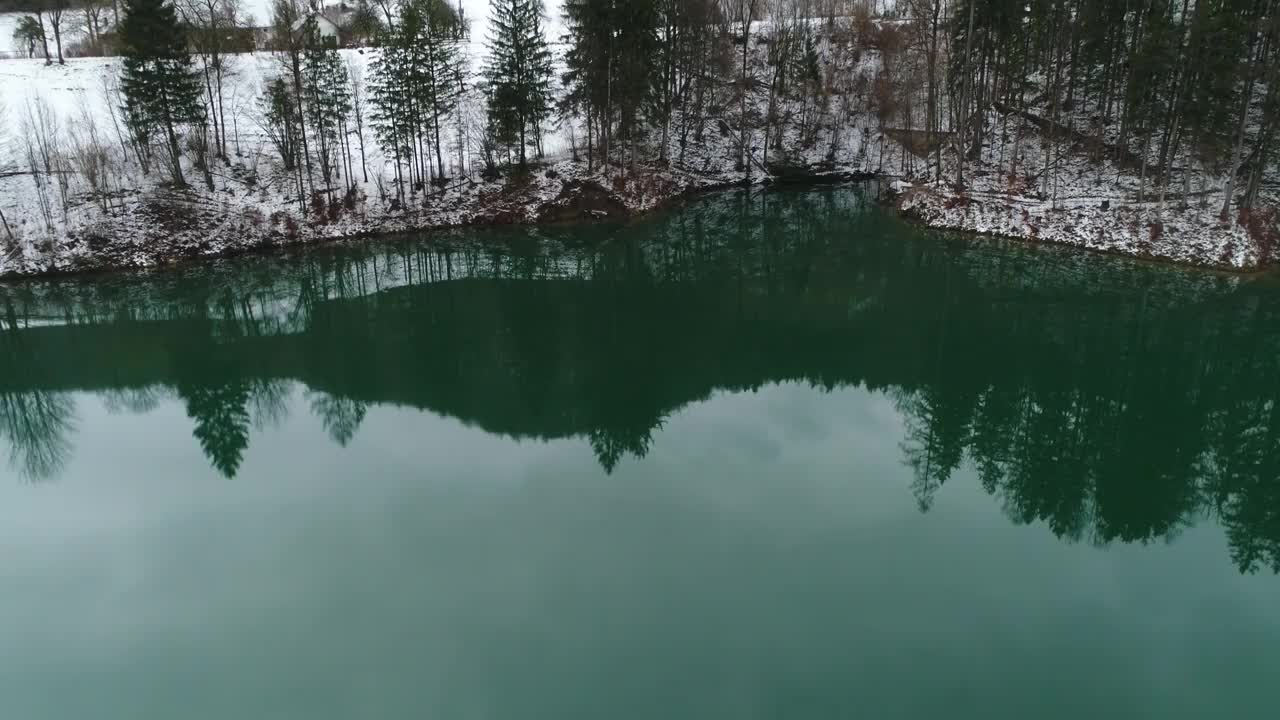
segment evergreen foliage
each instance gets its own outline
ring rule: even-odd
[[[589,122],[599,127],[606,163],[612,155],[615,136],[622,141],[624,154],[629,150],[633,170],[637,159],[637,146],[644,129],[645,112],[656,93],[657,64],[663,47],[659,34],[659,0],[566,0],[564,12],[569,28],[565,83],[568,88],[567,106],[585,114]]]
[[[462,85],[457,12],[444,0],[407,0],[400,5],[398,15],[382,36],[380,57],[372,64],[370,82],[371,118],[380,143],[394,159],[398,191],[402,197],[405,184],[418,188],[431,181],[442,185],[446,179],[442,127],[456,106]],[[436,162],[433,170],[430,162],[433,154]]]
[[[528,135],[532,133],[539,147],[542,124],[550,113],[552,98],[552,55],[542,28],[543,0],[491,0],[491,26],[488,46],[490,55],[485,71],[489,118],[495,137],[504,145],[517,147],[519,162],[522,167],[527,165]]]
[[[121,87],[125,100],[125,116],[135,136],[148,139],[160,135],[166,151],[174,183],[183,187],[185,180],[181,166],[178,133],[184,127],[203,125],[206,117],[201,83],[194,70],[183,28],[179,23],[172,3],[165,0],[126,0],[120,33],[123,56]]]
[[[315,143],[322,176],[326,189],[333,185],[336,160],[341,159],[340,169],[349,182],[351,177],[347,139],[347,124],[352,109],[347,71],[335,45],[322,39],[315,19],[313,15],[305,20],[302,30],[305,44],[303,55],[303,89],[308,120]]]

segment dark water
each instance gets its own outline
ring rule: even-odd
[[[1099,257],[929,236],[868,205],[858,191],[724,195],[637,225],[489,231],[248,260],[132,278],[1,287],[5,325],[0,337],[0,552],[0,718],[429,718],[1276,717],[1280,661],[1280,286],[1268,279],[1241,281]]]

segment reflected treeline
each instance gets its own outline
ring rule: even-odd
[[[483,242],[462,236],[334,248],[290,258],[258,259],[107,285],[69,284],[0,288],[8,315],[0,341],[0,432],[13,449],[12,462],[30,479],[53,477],[68,454],[74,422],[69,392],[96,391],[113,411],[147,412],[168,398],[186,408],[196,440],[219,473],[235,476],[256,429],[280,423],[290,408],[306,407],[341,446],[354,442],[370,405],[396,404],[454,416],[491,432],[537,438],[582,437],[608,472],[649,451],[666,416],[719,390],[744,390],[794,380],[827,389],[856,385],[891,395],[907,422],[901,449],[923,510],[966,463],[1016,523],[1042,523],[1063,538],[1101,543],[1158,541],[1207,516],[1226,526],[1234,561],[1243,571],[1280,570],[1280,290],[1269,280],[1242,281],[1081,254],[927,236],[870,205],[864,194],[845,189],[802,193],[735,193],[710,198],[680,212],[638,223],[485,231]]]

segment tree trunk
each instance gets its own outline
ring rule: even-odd
[[[674,64],[673,55],[675,51],[675,45],[673,35],[673,27],[669,17],[665,27],[666,33],[663,44],[664,52],[663,84],[662,93],[662,119],[660,153],[660,161],[665,163],[668,159],[668,148],[671,118],[673,108],[671,87],[673,82]]]
[[[302,147],[306,178],[310,192],[314,193],[314,181],[312,175],[312,165],[307,138],[305,114],[303,103],[303,89],[300,51],[294,49],[289,52],[298,116],[299,140]]]
[[[212,120],[215,143],[218,141],[219,118],[214,94],[213,85],[208,58],[202,54],[201,59],[202,69],[205,81],[208,100],[208,117]]]
[[[61,39],[61,19],[59,18],[53,22],[53,28],[58,61],[59,65],[65,65],[65,59],[63,55],[63,51]]]
[[[526,147],[527,147],[526,129],[524,120],[521,117],[520,128],[520,138],[519,163],[521,170],[527,169]]]
[[[962,191],[964,187],[965,143],[964,121],[967,113],[971,83],[971,75],[972,46],[975,18],[976,0],[969,0],[969,11],[964,56],[964,80],[962,94],[960,100],[960,124],[955,130],[954,139],[956,143],[958,156],[957,169],[957,188]]]
[[[942,181],[941,141],[938,135],[941,129],[938,107],[938,87],[937,70],[940,15],[942,7],[942,0],[932,0],[931,34],[927,54],[927,115],[926,124],[927,142],[935,148],[935,180]]]
[[[37,11],[35,15],[41,32],[40,37],[44,57],[46,65],[52,64],[52,58],[49,50],[48,35],[45,25],[43,12]]]
[[[179,145],[174,125],[170,119],[165,117],[165,125],[168,143],[171,156],[173,178],[176,186],[181,188],[186,186],[186,182],[182,171],[179,152]]]
[[[368,184],[369,180],[367,166],[365,144],[363,134],[363,125],[362,118],[357,117],[356,128],[357,139],[358,139],[361,158],[361,164],[364,183]]]
[[[1256,43],[1256,33],[1251,32],[1244,67],[1248,76],[1245,85],[1240,115],[1240,121],[1237,128],[1235,143],[1228,170],[1223,204],[1219,216],[1220,220],[1224,222],[1228,220],[1234,193],[1236,180],[1238,175],[1242,159],[1250,104],[1252,99],[1253,87],[1256,74],[1253,70],[1253,50]]]
[[[592,114],[589,110],[586,114],[587,132],[587,151],[588,174],[594,173],[594,135],[592,119]]]
[[[747,97],[749,86],[747,79],[750,33],[754,8],[754,1],[745,10],[745,15],[743,19],[743,40],[742,59],[740,80],[741,84],[740,94],[740,133],[741,137],[740,162],[748,180],[751,176],[751,164],[748,157],[750,153],[750,134],[747,128]]]
[[[0,225],[2,225],[10,242],[15,242],[15,237],[3,213],[3,210],[0,210]]]
[[[433,127],[435,148],[438,170],[438,178],[441,183],[445,182],[446,174],[443,159],[443,152],[440,117],[438,105],[433,104]]]
[[[219,117],[218,124],[221,134],[219,140],[219,156],[225,160],[227,159],[226,144],[227,146],[226,133],[227,124],[225,116],[223,60],[221,54],[214,54],[214,75]]]

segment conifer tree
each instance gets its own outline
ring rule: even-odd
[[[178,386],[178,394],[185,402],[187,414],[195,422],[193,433],[213,468],[226,478],[234,478],[238,472],[249,444],[250,416],[247,407],[250,396],[250,388],[243,380],[222,385],[182,384]]]
[[[327,188],[331,187],[336,160],[341,159],[344,176],[349,180],[351,176],[345,142],[347,123],[351,108],[347,72],[335,44],[321,38],[315,16],[310,16],[304,23],[305,48],[303,54],[303,85],[309,124],[315,139],[322,177]]]
[[[498,137],[505,142],[517,144],[520,167],[527,166],[528,131],[533,130],[536,137],[540,132],[541,123],[549,114],[551,101],[552,55],[542,28],[543,0],[491,0],[491,26],[489,42],[489,61],[485,69],[488,91],[489,115]]]
[[[298,168],[298,178],[301,186],[305,180],[305,187],[299,188],[299,202],[304,208],[306,204],[306,190],[314,191],[309,124],[303,105],[306,95],[303,81],[305,34],[298,31],[308,14],[302,0],[272,0],[271,11],[272,46],[276,51],[280,69],[290,84],[291,95],[297,106],[294,116],[298,125],[302,163]]]
[[[201,102],[203,91],[188,52],[185,33],[178,21],[173,5],[165,0],[126,0],[120,35],[123,58],[121,87],[125,100],[125,114],[135,134],[140,137],[162,135],[170,162],[172,178],[177,186],[186,185],[181,166],[178,132],[183,127],[204,125],[205,109]]]
[[[408,42],[401,37],[401,26],[393,26],[383,33],[380,54],[371,64],[369,86],[371,109],[370,120],[379,143],[393,161],[397,197],[403,202],[404,186],[412,183],[413,162],[409,162],[408,175],[404,166],[413,154],[414,124],[410,115],[411,95],[408,79],[408,67],[411,51]]]
[[[418,40],[424,51],[424,63],[420,69],[420,107],[428,123],[437,163],[437,179],[440,185],[445,182],[446,176],[443,155],[443,136],[442,125],[457,106],[459,91],[457,80],[460,62],[459,37],[460,18],[456,9],[445,0],[413,0],[423,19]]]
[[[301,176],[298,172],[301,162],[301,133],[299,121],[297,117],[297,104],[292,95],[290,85],[282,78],[277,77],[267,83],[264,92],[259,101],[264,122],[264,128],[270,140],[280,156],[285,170],[296,174],[301,198]]]
[[[654,96],[661,42],[658,32],[659,8],[655,0],[566,0],[564,14],[569,27],[565,82],[569,89],[567,105],[586,112],[589,124],[596,117],[607,163],[612,150],[615,123],[622,140],[629,145],[633,171],[637,157],[637,143],[644,128],[644,111]]]
[[[568,44],[565,60],[566,70],[562,79],[567,91],[564,102],[564,110],[584,116],[587,127],[587,153],[589,170],[593,170],[597,144],[607,164],[609,155],[609,131],[612,125],[611,68],[612,64],[613,34],[610,15],[613,3],[608,0],[565,0],[563,13],[568,29],[566,40]]]
[[[371,118],[380,142],[394,157],[398,183],[419,186],[426,182],[431,173],[430,156],[434,147],[437,180],[442,183],[445,175],[443,156],[442,124],[456,106],[459,90],[458,14],[445,0],[409,0],[402,4],[396,20],[383,36],[381,55],[371,66],[370,88],[372,107]]]

